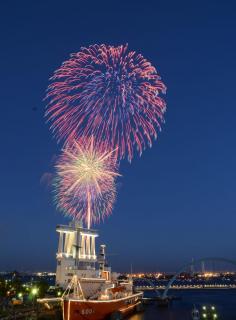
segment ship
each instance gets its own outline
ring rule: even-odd
[[[71,287],[68,288],[68,293],[65,294],[62,299],[63,307],[63,320],[102,320],[106,319],[115,320],[121,320],[127,315],[134,312],[140,312],[142,309],[141,301],[142,293],[133,293],[129,282],[117,285],[115,282],[107,281],[97,293],[93,296],[85,298],[83,294],[82,287],[79,279],[75,276],[72,281],[74,289],[71,292]]]
[[[62,307],[63,320],[119,320],[123,318],[128,314],[142,311],[142,292],[135,293],[133,290],[132,276],[126,280],[120,280],[118,273],[112,272],[106,261],[105,244],[100,245],[99,256],[96,255],[96,246],[95,242],[99,233],[95,230],[83,228],[82,224],[78,222],[71,222],[69,226],[63,225],[57,226],[56,230],[59,234],[59,242],[57,256],[56,285],[64,289],[64,293],[60,299]]]

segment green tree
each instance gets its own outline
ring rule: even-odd
[[[49,284],[46,282],[42,280],[42,281],[37,282],[37,284],[36,285],[39,291],[38,292],[38,296],[39,298],[43,298],[44,297],[46,293],[49,288]]]
[[[2,278],[0,278],[0,297],[5,297],[8,289],[8,287],[4,279]]]

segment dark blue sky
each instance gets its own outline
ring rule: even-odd
[[[71,53],[78,51],[80,47],[95,43],[120,44],[128,42],[131,49],[142,52],[157,68],[168,88],[166,122],[158,141],[131,164],[123,162],[121,168],[122,177],[119,184],[118,196],[113,215],[100,226],[100,241],[107,243],[109,252],[117,254],[109,258],[115,270],[129,270],[131,262],[135,270],[174,270],[193,257],[220,256],[236,259],[235,240],[236,212],[236,153],[235,149],[236,133],[235,122],[236,118],[235,91],[236,49],[235,37],[236,27],[236,3],[232,1],[161,1],[148,1],[9,1],[1,6],[1,94],[1,139],[0,264],[0,269],[41,270],[55,270],[55,254],[57,245],[56,224],[67,221],[54,208],[50,191],[39,182],[43,174],[52,171],[52,159],[61,149],[52,138],[43,117],[44,109],[43,99],[49,76]]]

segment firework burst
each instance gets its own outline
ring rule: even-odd
[[[140,155],[147,145],[151,146],[153,139],[157,139],[157,131],[161,129],[161,125],[164,121],[164,114],[166,107],[164,100],[160,97],[160,93],[165,93],[166,88],[156,70],[142,55],[128,49],[128,45],[122,45],[117,47],[101,44],[103,45],[93,45],[87,48],[82,48],[78,53],[72,54],[70,59],[64,62],[51,79],[47,94],[48,104],[46,112],[46,117],[51,124],[51,128],[59,141],[66,142],[86,136],[94,136],[99,143],[105,143],[109,149],[116,149],[116,156],[118,160],[127,156],[130,162],[136,148]]]
[[[99,221],[111,213],[116,195],[115,180],[118,175],[116,162],[113,151],[108,151],[101,145],[97,148],[93,139],[83,139],[78,142],[74,141],[73,145],[64,149],[56,165],[57,174],[55,186],[56,202],[57,207],[67,215],[87,223],[87,227],[90,228],[91,224]]]

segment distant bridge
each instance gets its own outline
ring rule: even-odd
[[[170,280],[167,285],[162,295],[162,299],[166,299],[167,297],[168,290],[172,287],[172,285],[175,281],[178,276],[183,272],[190,267],[191,267],[202,262],[214,261],[221,262],[225,262],[233,265],[236,266],[236,261],[234,260],[222,258],[216,257],[206,257],[208,258],[204,258],[192,261],[190,263],[186,264],[182,267],[179,270]]]
[[[137,279],[146,283],[148,283],[148,285],[143,285],[141,284],[135,287],[136,289],[141,291],[148,290],[155,290],[158,296],[164,300],[167,298],[168,290],[172,288],[173,289],[204,289],[202,288],[209,289],[225,289],[229,288],[236,289],[236,285],[234,284],[228,284],[230,285],[224,284],[183,284],[173,285],[173,284],[179,275],[191,267],[192,267],[197,264],[204,262],[214,261],[219,262],[225,262],[233,265],[236,266],[236,261],[234,260],[216,257],[206,257],[208,258],[203,258],[192,261],[191,262],[186,264],[179,269],[175,275],[171,278],[167,284],[168,285],[158,285],[160,286],[155,285],[153,281],[152,280],[147,278]],[[162,296],[158,290],[164,290]]]

